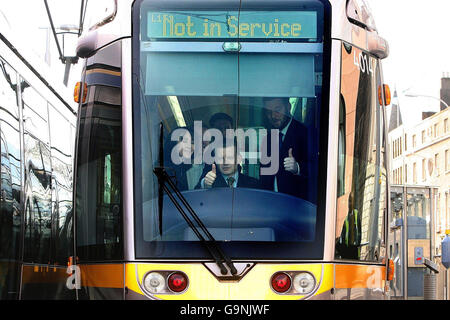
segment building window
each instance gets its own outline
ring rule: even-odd
[[[445,209],[446,223],[446,229],[450,229],[449,217],[450,215],[450,205],[449,200],[450,196],[449,193],[446,193],[446,205]]]
[[[424,159],[422,159],[422,179],[423,181],[426,180],[426,160]]]
[[[392,159],[395,159],[395,140],[393,140],[391,144],[391,149]]]
[[[448,118],[444,120],[444,134],[448,132]]]
[[[442,223],[441,208],[441,193],[438,193],[437,199],[437,203],[436,207],[437,211],[437,230],[435,231],[440,232],[441,230]]]
[[[396,157],[398,157],[400,153],[399,142],[398,138],[397,140],[396,138]]]
[[[422,144],[426,143],[425,142],[425,130],[422,130]]]
[[[400,167],[399,169],[400,173],[400,177],[399,180],[400,184],[403,184],[403,167]]]
[[[405,164],[404,169],[405,184],[408,183],[408,171],[407,164]]]
[[[396,140],[394,140],[393,143],[393,157],[395,160],[396,156]]]
[[[414,149],[416,146],[416,135],[413,135],[412,140],[412,144]]]
[[[436,153],[435,156],[435,166],[436,174],[438,177],[440,173],[439,162],[439,153]]]
[[[395,142],[395,157],[397,158],[399,154],[398,143],[398,139],[396,139]]]
[[[417,184],[417,163],[413,163],[413,183],[416,184]]]
[[[396,141],[396,157],[400,156],[399,155],[399,147],[398,138]]]
[[[434,124],[434,138],[438,137],[438,124],[436,124],[438,123]]]
[[[450,162],[449,155],[449,150],[447,150],[449,149],[445,150],[445,170],[446,174],[450,169],[450,167],[449,160]]]
[[[400,155],[404,154],[403,153],[403,147],[402,136],[401,138],[400,136],[399,141]]]
[[[404,137],[404,150],[407,151],[407,134],[405,134]]]
[[[397,158],[399,154],[398,141],[398,139],[397,139],[395,140],[394,141],[394,158]]]

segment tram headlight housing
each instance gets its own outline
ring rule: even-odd
[[[271,276],[271,286],[274,292],[278,294],[289,295],[303,295],[305,296],[311,294],[317,287],[317,282],[314,275],[312,273],[305,271],[280,271]],[[287,284],[280,290],[278,282],[283,282],[284,280],[283,276],[289,279],[289,285]]]
[[[307,272],[302,272],[294,276],[293,285],[294,289],[299,293],[303,294],[307,294],[313,291],[316,285],[315,279],[313,275]]]
[[[164,277],[164,276],[157,272],[149,272],[145,277],[143,283],[144,286],[147,291],[154,294],[158,293],[162,293],[166,291],[166,281]]]
[[[184,293],[187,289],[189,282],[188,276],[184,273],[180,271],[159,270],[157,271],[150,271],[143,276],[142,285],[145,293],[150,294],[180,294]]]

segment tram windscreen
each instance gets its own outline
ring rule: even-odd
[[[325,141],[320,140],[323,117],[322,79],[325,67],[324,58],[325,37],[324,22],[327,9],[324,1],[247,1],[189,2],[190,8],[179,1],[144,1],[136,2],[134,7],[133,62],[133,92],[136,255],[145,258],[208,258],[196,235],[166,193],[162,194],[154,169],[163,166],[181,193],[228,255],[235,259],[252,258],[270,259],[287,258],[322,258],[323,228],[323,211],[319,204],[325,192],[319,190],[325,185],[319,179],[320,150]]]

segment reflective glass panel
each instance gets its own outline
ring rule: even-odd
[[[324,39],[323,32],[324,6],[321,1],[284,1],[285,11],[274,3],[266,4],[267,11],[256,10],[253,2],[210,3],[200,10],[179,9],[177,1],[141,1],[135,8],[135,26],[139,26],[134,34],[135,58],[134,72],[139,75],[134,87],[134,138],[136,222],[138,257],[204,257],[205,253],[192,229],[184,219],[167,193],[180,191],[216,240],[226,244],[231,255],[238,257],[319,257],[322,251],[312,250],[322,235],[316,232],[318,211],[320,125],[321,119]],[[163,166],[177,190],[163,190],[163,185],[153,170]],[[305,27],[303,37],[294,37],[296,20]]]
[[[28,133],[25,133],[24,139],[25,145],[25,161],[26,165],[25,170],[25,238],[24,257],[25,261],[30,262],[49,263],[50,259],[52,216],[52,193],[51,185],[52,181],[51,170],[50,150],[48,146]]]
[[[17,299],[18,295],[18,281],[20,273],[20,242],[22,213],[21,200],[22,185],[21,184],[21,161],[20,144],[19,121],[17,101],[17,73],[2,59],[0,59],[0,139],[1,137],[0,149],[1,156],[0,203],[0,299]]]
[[[339,191],[337,204],[336,241],[336,257],[343,259],[378,261],[386,254],[382,242],[384,235],[384,210],[386,206],[386,173],[384,147],[384,121],[378,101],[378,89],[381,84],[379,64],[378,60],[361,50],[346,43],[342,43],[342,50],[341,101],[340,106],[339,149],[338,166],[339,170],[338,183]]]

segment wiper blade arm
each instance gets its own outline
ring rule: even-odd
[[[164,181],[162,187],[167,194],[174,205],[183,217],[198,238],[206,247],[220,269],[222,274],[224,275],[228,273],[227,269],[223,266],[223,260],[228,267],[232,275],[236,275],[237,271],[231,259],[225,254],[211,234],[195,212],[181,193],[178,188],[173,182],[164,167],[158,167],[153,170],[159,179]],[[208,239],[208,242],[197,229],[194,224],[180,204],[180,202],[182,203],[189,213],[192,216]],[[176,197],[172,194],[170,189],[175,193]],[[177,197],[181,201],[177,201]]]
[[[223,251],[207,228],[198,216],[175,184],[174,184],[163,165],[163,125],[161,122],[160,127],[160,156],[159,158],[160,166],[154,168],[154,172],[158,179],[158,193],[159,215],[159,231],[162,236],[162,223],[163,201],[163,191],[165,191],[174,205],[188,224],[198,238],[205,246],[210,254],[213,258],[220,269],[222,274],[225,275],[228,273],[227,269],[223,266],[223,260],[228,267],[232,275],[237,275],[237,270],[231,260]],[[200,228],[209,240],[207,242],[202,234],[197,229],[176,198],[172,193],[169,187],[171,188],[180,201],[197,223]]]
[[[162,179],[163,175],[158,175],[157,173],[158,183],[158,206],[159,230],[161,237],[162,235],[163,229],[162,225],[163,207],[163,202],[164,188],[165,182],[163,178]],[[159,164],[160,168],[164,168],[164,157],[163,136],[163,131],[164,129],[162,121],[160,124],[160,131],[159,152]]]

